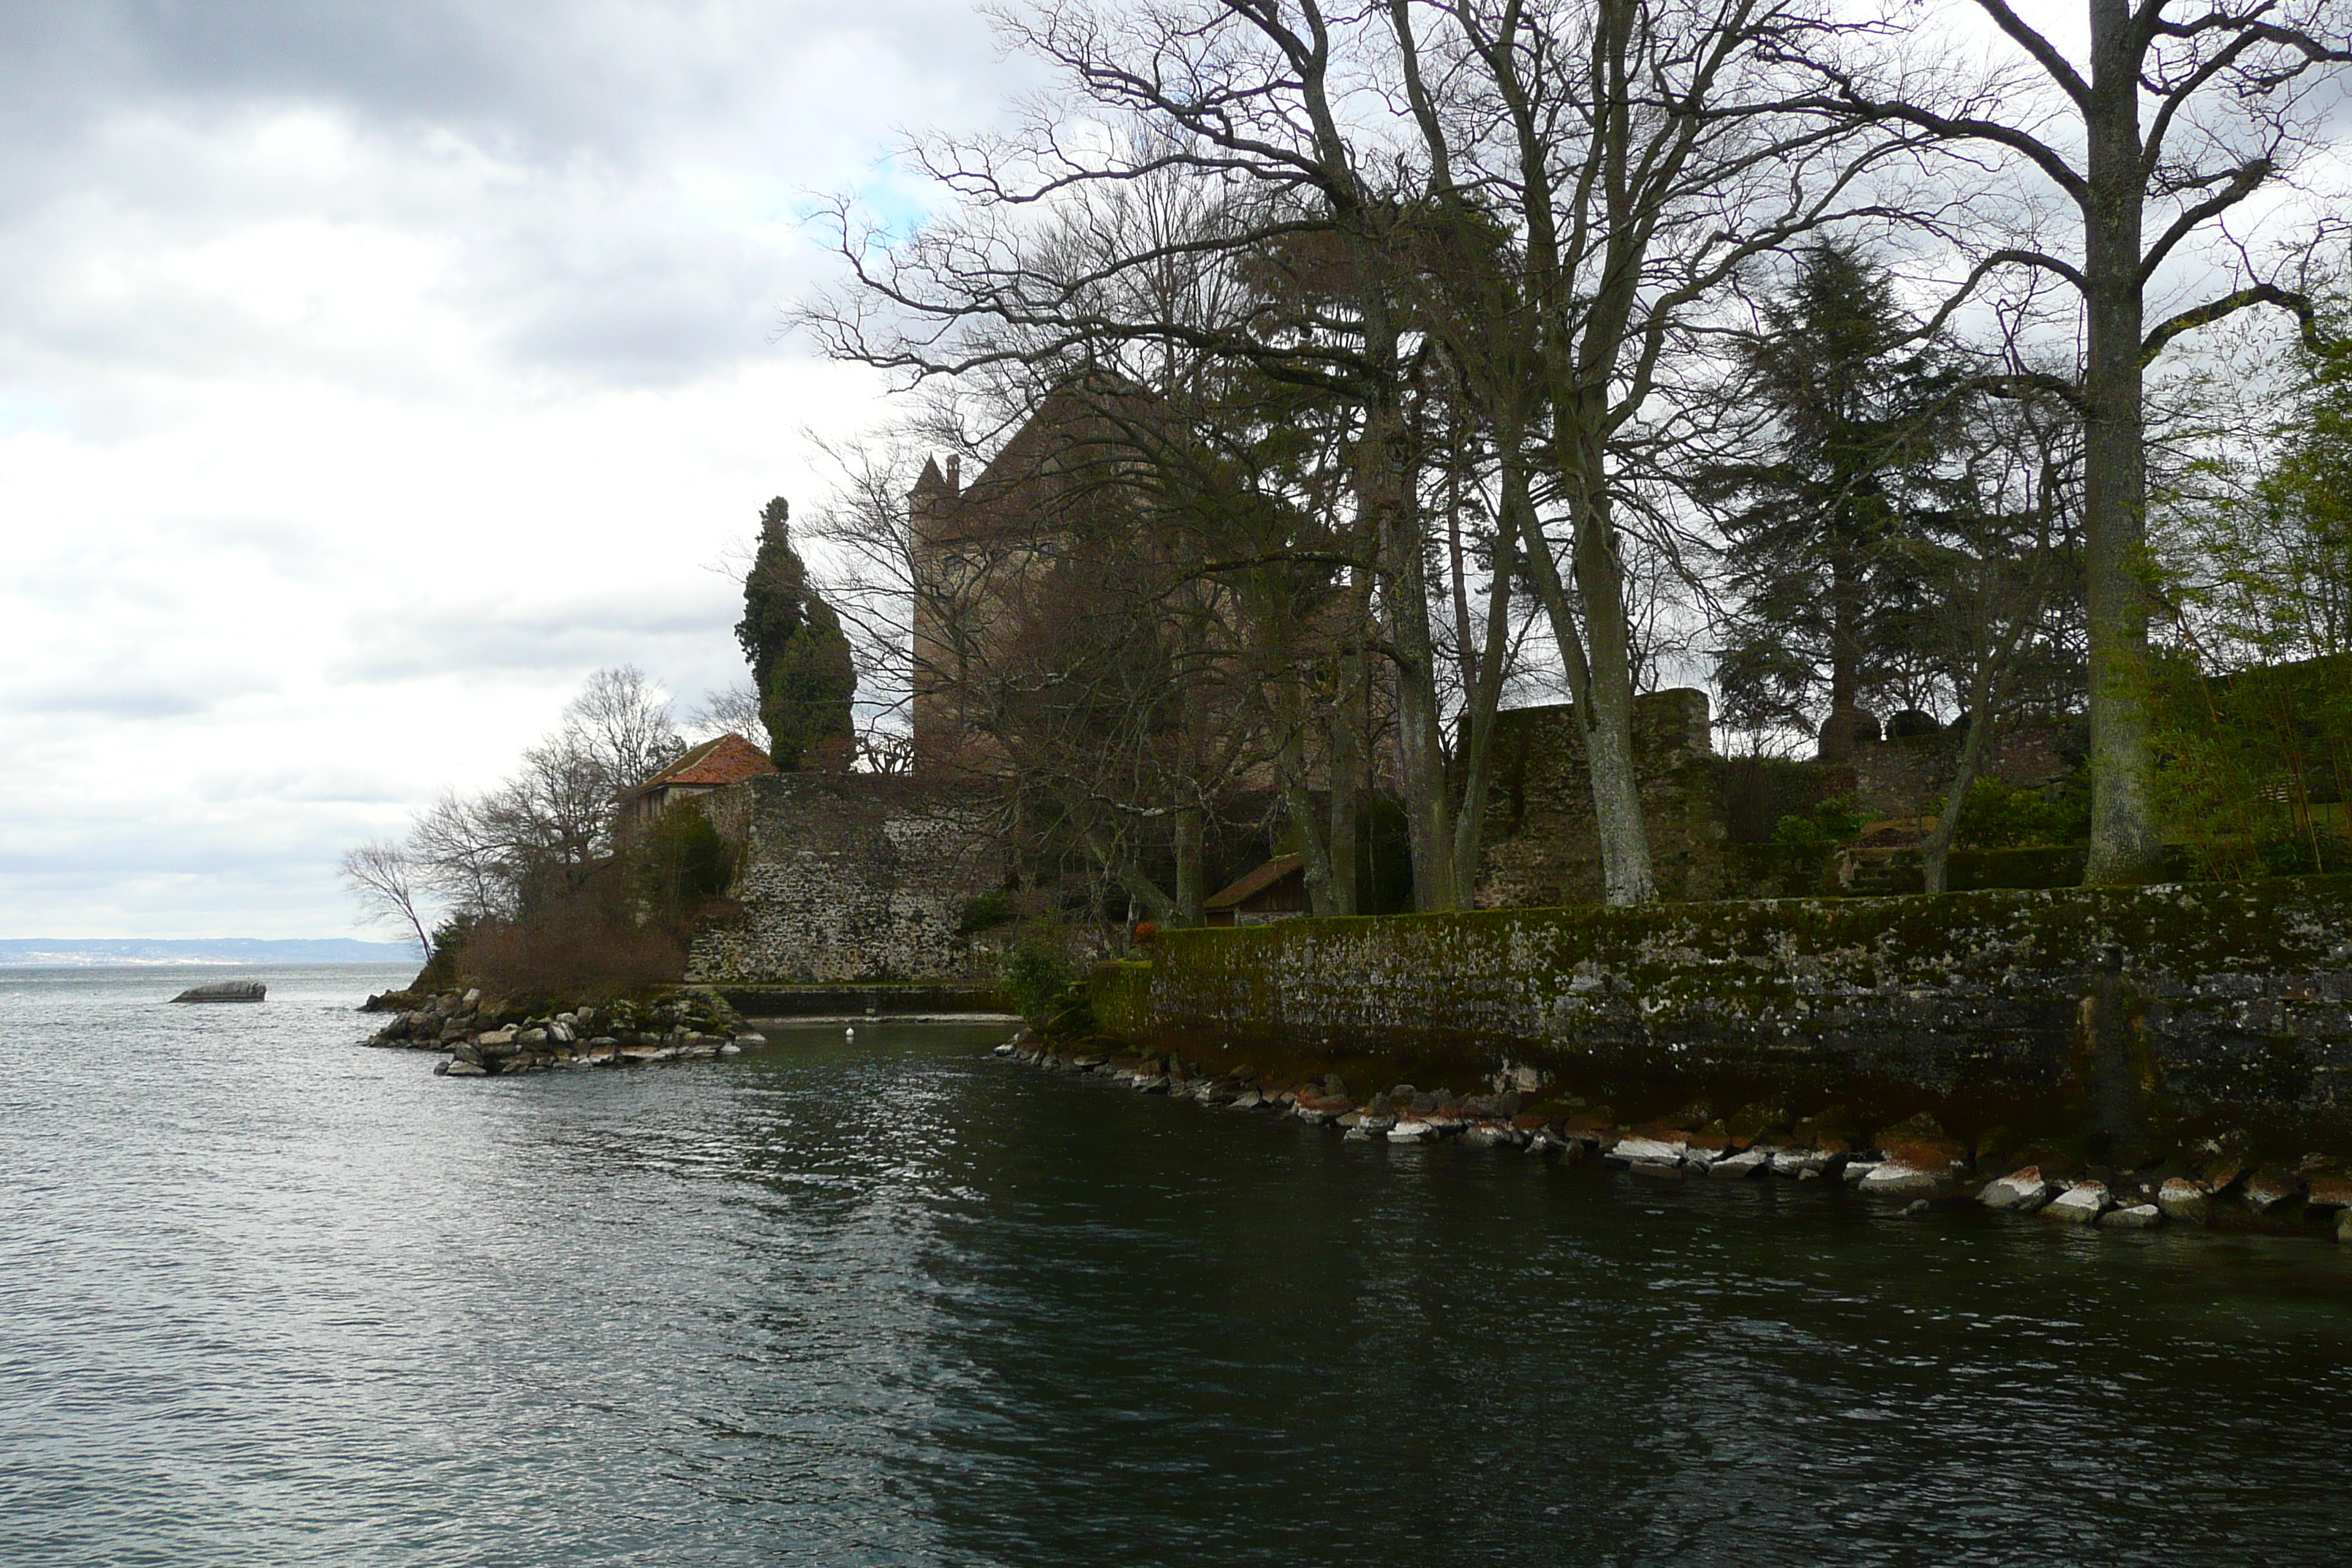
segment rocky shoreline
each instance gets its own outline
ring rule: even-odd
[[[397,1016],[364,1043],[371,1047],[449,1052],[450,1059],[434,1069],[442,1077],[476,1078],[569,1068],[604,1068],[737,1056],[747,1046],[766,1044],[720,997],[689,991],[643,1002],[583,1003],[553,1011],[487,1000],[478,989],[436,993],[393,993],[370,997],[362,1011],[395,1011]]]
[[[995,1057],[1052,1071],[1095,1075],[1142,1093],[1184,1098],[1215,1108],[1271,1112],[1332,1128],[1349,1140],[1419,1143],[1448,1139],[1574,1162],[1594,1157],[1637,1175],[1668,1181],[1780,1178],[1839,1183],[1866,1197],[1902,1204],[1909,1213],[1960,1202],[2103,1232],[2143,1231],[2172,1225],[2352,1239],[2352,1173],[2338,1160],[2315,1156],[2289,1164],[2258,1162],[2230,1139],[2210,1140],[2191,1155],[2126,1171],[2089,1164],[2040,1145],[2001,1159],[1961,1144],[1925,1114],[1865,1134],[1837,1107],[1798,1119],[1779,1106],[1756,1103],[1719,1119],[1703,1103],[1661,1118],[1627,1125],[1576,1097],[1538,1100],[1540,1076],[1522,1071],[1524,1089],[1500,1074],[1489,1094],[1463,1096],[1400,1084],[1359,1100],[1337,1074],[1283,1083],[1244,1068],[1213,1073],[1175,1055],[1118,1055],[1099,1040],[1060,1047],[1025,1031],[992,1049]]]

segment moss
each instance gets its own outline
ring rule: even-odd
[[[1106,966],[1095,984],[1117,1032],[1164,1047],[1274,1050],[1335,1062],[1347,1055],[1424,1059],[1478,1075],[1513,1059],[1543,1063],[1563,1088],[1643,1115],[1700,1086],[1727,1104],[1779,1096],[1796,1107],[1843,1097],[1878,1123],[1930,1109],[1962,1137],[2004,1123],[2022,1132],[2062,1131],[2088,976],[2115,952],[2135,985],[2155,986],[2166,1037],[2131,1053],[2154,1129],[2187,1131],[2245,1089],[2281,1105],[2325,1092],[2305,1063],[2274,1047],[2234,1078],[2212,1064],[2215,1039],[2247,1039],[2235,984],[2268,1007],[2316,1006],[2293,977],[2352,971],[2352,877],[2232,884],[1979,891],[1884,899],[1817,899],[1297,920],[1262,927],[1162,932],[1156,965]]]
[[[1114,961],[1095,965],[1088,986],[1094,1016],[1099,1027],[1109,1037],[1140,1041],[1150,1026],[1150,994],[1153,966],[1149,961]]]

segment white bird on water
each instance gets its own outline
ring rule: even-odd
[[[845,1037],[848,1039],[854,1039],[856,1035],[856,1030],[854,1025],[845,1028]]]

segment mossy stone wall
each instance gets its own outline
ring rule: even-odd
[[[1169,1044],[1276,1041],[1332,1049],[1450,1050],[1494,1066],[1536,1063],[1576,1082],[1697,1084],[1817,1096],[1860,1093],[1981,1101],[2021,1113],[2084,1103],[2098,1073],[2129,1079],[2101,1092],[2152,1129],[2228,1116],[2352,1131],[2352,877],[2148,888],[1976,891],[1926,898],[1759,900],[1606,909],[1502,910],[1363,919],[1303,919],[1264,927],[1162,932],[1141,1037]]]
[[[1150,1026],[1150,1005],[1153,966],[1150,962],[1115,961],[1095,965],[1087,992],[1097,1026],[1105,1033],[1124,1038],[1141,1038]]]

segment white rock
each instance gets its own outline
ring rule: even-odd
[[[2046,1217],[2064,1224],[2093,1225],[2111,1205],[2111,1196],[2104,1184],[2095,1182],[2074,1184],[2040,1212]]]
[[[1012,1043],[1008,1041],[993,1047],[992,1054],[998,1057],[1009,1057],[1013,1055],[1014,1048]],[[755,1038],[757,1037],[746,1036],[738,1036],[739,1039]],[[766,1044],[763,1038],[758,1043]]]
[[[1398,1121],[1390,1130],[1387,1136],[1391,1142],[1414,1142],[1433,1138],[1437,1134],[1437,1129],[1433,1123],[1412,1119]]]
[[[1752,1148],[1748,1151],[1721,1159],[1707,1169],[1707,1173],[1714,1178],[1737,1179],[1759,1174],[1771,1165],[1769,1152]]]
[[[1873,1161],[1850,1160],[1843,1168],[1843,1180],[1848,1184],[1859,1184],[1876,1168],[1880,1162]]]
[[[1979,1195],[1979,1202],[1990,1208],[2029,1212],[2038,1209],[2049,1201],[2053,1186],[2041,1176],[2038,1167],[2028,1166],[1987,1184]]]
[[[743,1050],[741,1047],[730,1041],[718,1047],[718,1055],[722,1058],[730,1058],[740,1056]]]
[[[2175,1176],[2167,1180],[2159,1190],[2157,1200],[2158,1206],[2168,1218],[2184,1223],[2203,1224],[2207,1218],[2210,1199],[2201,1184]]]
[[[493,1046],[513,1043],[517,1037],[517,1031],[511,1027],[484,1032],[478,1037],[478,1045]]]
[[[488,1076],[485,1069],[478,1064],[454,1059],[436,1068],[436,1072],[445,1076],[469,1077]]]
[[[1923,1199],[1948,1190],[1952,1184],[1948,1173],[1929,1171],[1898,1160],[1888,1160],[1879,1163],[1860,1180],[1857,1190],[1867,1195],[1911,1199]]]
[[[1684,1156],[1684,1146],[1640,1135],[1622,1138],[1608,1152],[1611,1158],[1632,1163],[1679,1165]]]
[[[2100,1216],[2096,1223],[2102,1228],[2126,1229],[2142,1229],[2154,1228],[2163,1224],[2164,1216],[2158,1205],[2151,1204],[2140,1204],[2113,1209]]]

